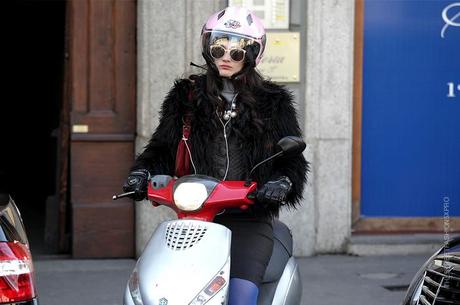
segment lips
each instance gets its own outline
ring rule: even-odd
[[[232,69],[232,67],[227,65],[220,65],[219,67],[222,69],[228,69],[226,70],[231,69]]]

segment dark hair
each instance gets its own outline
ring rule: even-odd
[[[268,90],[264,86],[264,79],[253,67],[248,66],[246,62],[243,69],[237,76],[230,79],[234,87],[236,92],[238,92],[238,103],[244,107],[245,111],[244,115],[246,115],[253,126],[259,133],[263,132],[264,123],[256,110],[256,104],[257,102],[254,97],[254,92],[259,92]],[[218,111],[223,111],[225,104],[219,96],[223,88],[223,80],[220,76],[218,70],[208,65],[206,76],[206,92],[210,101],[216,105]]]

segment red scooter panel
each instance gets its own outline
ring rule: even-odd
[[[174,209],[175,209],[175,206],[173,202],[173,190],[174,184],[177,179],[172,179],[167,185],[166,187],[161,188],[157,189],[153,189],[150,183],[148,184],[147,195],[148,200],[150,200],[154,206],[158,206],[159,204],[168,206]]]
[[[245,181],[225,181],[219,182],[199,210],[195,211],[185,211],[178,209],[174,202],[173,195],[174,185],[178,179],[173,179],[165,187],[158,189],[153,189],[149,183],[148,189],[148,198],[154,206],[165,205],[169,207],[175,211],[179,219],[193,219],[205,221],[212,221],[216,215],[224,209],[235,208],[247,209],[250,205],[254,203],[253,200],[248,198],[248,195],[256,190],[257,183],[253,182],[248,186],[245,186]]]
[[[227,208],[232,208],[239,207],[245,209],[247,208],[247,205],[253,204],[253,200],[248,198],[248,194],[255,191],[257,184],[253,181],[249,186],[245,186],[246,181],[224,181],[219,183],[206,202],[215,206],[221,207],[222,209]]]

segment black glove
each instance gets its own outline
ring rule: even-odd
[[[135,192],[132,198],[137,201],[140,201],[146,198],[148,182],[150,177],[150,173],[145,169],[139,169],[131,172],[128,177],[123,186],[123,192],[129,192],[133,191]]]
[[[273,206],[284,205],[287,196],[291,190],[292,184],[289,178],[285,176],[281,176],[278,180],[274,181],[269,181],[264,184],[257,192],[256,197],[259,202],[267,206]]]

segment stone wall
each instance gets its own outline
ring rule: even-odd
[[[298,1],[290,7],[303,10],[299,16],[305,16],[305,20],[295,21],[306,26],[303,45],[305,57],[301,60],[304,77],[301,84],[292,86],[298,100],[301,124],[308,147],[305,153],[306,158],[313,163],[305,193],[303,205],[298,211],[284,211],[280,218],[291,227],[295,237],[295,254],[300,256],[344,251],[351,231],[351,187],[353,52],[354,0],[335,1],[329,0]],[[137,152],[141,152],[158,123],[158,113],[164,97],[175,79],[191,73],[190,61],[202,63],[199,37],[202,25],[210,14],[226,6],[226,1],[208,0],[189,1],[139,0],[138,5],[138,67]],[[173,213],[162,207],[154,209],[146,202],[136,204],[136,253],[140,254],[155,227],[161,222],[174,217]]]

